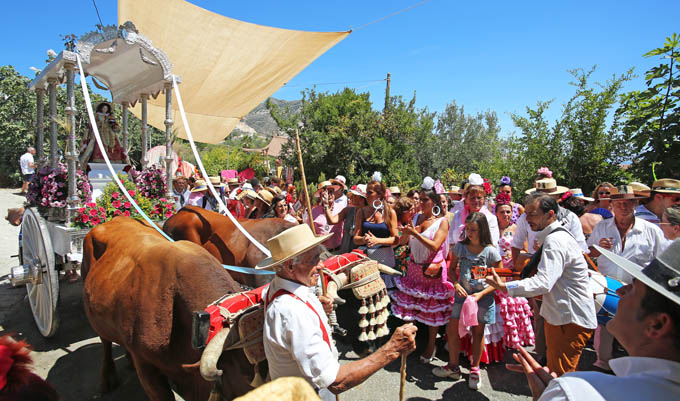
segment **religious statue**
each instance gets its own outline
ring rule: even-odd
[[[120,144],[117,134],[121,129],[115,120],[112,108],[110,104],[106,102],[102,102],[97,105],[95,116],[97,127],[105,149],[111,163],[129,163],[129,159],[126,151]],[[87,134],[83,139],[80,151],[80,164],[82,169],[86,169],[88,162],[100,163],[104,163],[104,158],[98,146],[96,146],[96,140],[91,126]]]

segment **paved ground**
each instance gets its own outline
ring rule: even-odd
[[[104,395],[98,394],[99,372],[102,353],[98,338],[89,325],[83,311],[81,298],[82,282],[71,284],[61,281],[58,312],[60,316],[60,326],[56,335],[50,339],[43,339],[35,328],[24,288],[12,288],[6,278],[11,266],[18,264],[18,260],[10,256],[17,254],[18,227],[11,227],[3,217],[0,221],[0,333],[13,333],[33,345],[36,372],[53,384],[65,401],[78,400],[121,400],[136,401],[147,400],[133,371],[126,368],[126,362],[121,347],[114,347],[114,355],[122,383],[114,392]],[[455,382],[436,378],[430,373],[431,367],[419,364],[415,353],[408,357],[407,370],[406,398],[411,401],[430,400],[530,400],[530,394],[524,377],[507,371],[502,364],[490,365],[483,370],[484,388],[478,392],[468,390],[466,380]],[[399,361],[395,361],[356,388],[347,392],[339,398],[343,401],[376,400],[397,400],[399,395]],[[18,190],[0,189],[0,213],[4,218],[7,208],[20,206],[24,198],[17,195]],[[341,363],[346,363],[358,357],[340,342]],[[582,366],[590,366],[594,358],[593,351],[588,349],[582,359]],[[447,360],[446,352],[442,350],[437,354],[443,360]],[[435,364],[445,364],[442,360],[435,360]],[[462,369],[467,373],[466,365]]]

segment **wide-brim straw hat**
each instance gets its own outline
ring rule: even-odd
[[[219,187],[221,188],[225,186],[223,182],[222,184],[220,177],[209,177],[210,182],[213,186],[214,187],[218,188]]]
[[[236,195],[236,199],[238,200],[242,200],[243,198],[247,197],[254,200],[257,199],[261,199],[257,193],[254,190],[250,189],[243,189],[241,192]]]
[[[340,189],[341,189],[341,185],[336,185],[331,182],[331,181],[328,180],[320,182],[317,187],[317,191],[313,194],[313,197],[319,197],[322,191],[326,189],[328,187],[332,187],[334,192]]]
[[[448,193],[451,194],[455,194],[462,195],[461,188],[458,186],[453,185],[449,188]]]
[[[661,193],[674,194],[680,195],[680,180],[665,178],[654,181],[651,190],[655,192]]]
[[[258,197],[265,203],[269,206],[270,206],[274,196],[270,191],[264,189],[257,192]]]
[[[353,188],[349,190],[349,193],[366,198],[367,196],[367,185],[365,184],[358,184],[353,187]]]
[[[610,201],[624,200],[633,199],[644,199],[648,197],[635,192],[633,186],[627,185],[622,185],[617,187],[617,193],[612,193],[610,196]]]
[[[348,188],[347,187],[346,183],[346,179],[343,175],[339,175],[329,181],[332,182],[330,183],[341,186],[344,189]]]
[[[569,191],[572,195],[573,197],[589,202],[593,202],[595,199],[591,197],[585,196],[581,188],[572,188],[574,189],[569,189]]]
[[[565,193],[569,190],[567,187],[557,185],[556,179],[551,178],[546,178],[535,181],[535,187],[524,192],[527,194],[531,194],[537,191],[545,193],[551,195],[561,195]]]
[[[636,194],[644,195],[645,197],[649,197],[651,193],[651,188],[648,186],[642,183],[638,182],[631,182],[627,185],[631,186]]]
[[[271,238],[267,242],[267,246],[270,251],[272,256],[264,259],[254,267],[257,269],[267,269],[282,263],[303,253],[322,243],[334,234],[329,234],[318,237],[315,237],[310,227],[306,224],[300,224],[286,230]]]
[[[239,183],[239,179],[235,177],[227,179],[227,185],[238,185]]]
[[[593,245],[603,256],[646,285],[680,306],[680,239],[676,239],[668,246],[664,252],[645,267],[640,266],[627,259],[601,247]]]
[[[281,195],[282,191],[279,187],[273,186],[275,187],[270,187],[264,188],[275,196]]]
[[[388,191],[393,194],[401,194],[401,192],[398,186],[393,186],[388,188]]]
[[[194,183],[194,188],[192,188],[190,192],[194,193],[203,191],[208,190],[208,188],[207,183],[203,180],[196,180],[195,185]]]

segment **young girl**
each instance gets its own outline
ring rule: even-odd
[[[461,378],[461,372],[459,367],[460,341],[458,333],[459,320],[464,301],[469,296],[473,296],[478,304],[477,326],[471,327],[472,341],[472,357],[469,380],[469,389],[478,390],[481,386],[481,379],[479,366],[484,343],[484,329],[486,324],[493,324],[495,320],[495,305],[493,293],[494,289],[486,284],[483,277],[475,279],[472,272],[474,266],[498,268],[501,262],[500,254],[492,242],[491,236],[486,216],[479,212],[473,212],[467,216],[465,224],[465,238],[453,247],[449,280],[455,283],[455,302],[450,320],[446,327],[449,350],[449,365],[433,369],[433,374],[439,377],[449,377],[457,380]],[[459,264],[459,278],[456,283],[454,267]]]

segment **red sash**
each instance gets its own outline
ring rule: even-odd
[[[279,289],[273,296],[268,298],[265,303],[265,309],[269,306],[274,299],[282,295],[288,295],[302,302],[310,308],[314,313],[318,317],[323,339],[332,350],[329,336],[327,331],[320,316],[314,307],[307,301],[305,301],[289,291],[284,289]]]

